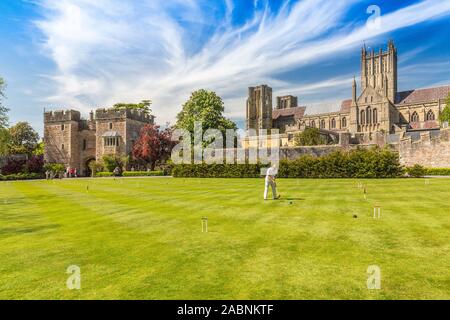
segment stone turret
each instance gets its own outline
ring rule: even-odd
[[[81,119],[81,115],[79,111],[71,110],[59,110],[57,111],[48,111],[44,113],[44,123],[60,122],[71,121],[80,121]]]
[[[272,104],[272,88],[266,85],[262,85],[255,87],[250,87],[248,91],[247,110],[247,129],[253,129],[257,130],[262,129],[272,129],[272,113],[273,109]]]

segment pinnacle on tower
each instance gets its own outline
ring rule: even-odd
[[[356,81],[356,77],[354,76],[352,87],[352,102],[356,102],[356,92],[357,86]]]

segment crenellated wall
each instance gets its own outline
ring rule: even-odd
[[[73,121],[80,121],[81,117],[81,115],[79,111],[71,110],[59,110],[57,111],[49,111],[44,113],[44,123],[58,122]]]
[[[110,109],[97,109],[95,113],[95,118],[98,120],[105,120],[120,119],[124,120],[126,119],[130,119],[147,123],[154,123],[154,116],[146,114],[146,113],[140,110],[132,109],[116,109],[112,108]]]

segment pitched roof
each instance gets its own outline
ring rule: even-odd
[[[102,136],[103,137],[120,137],[120,134],[116,131],[107,131],[109,132],[105,132]]]
[[[306,107],[302,106],[303,107],[298,107],[282,109],[274,109],[272,113],[272,118],[275,120],[279,118],[280,117],[285,117],[294,116],[294,119],[298,119],[303,117],[305,113],[306,109]]]
[[[438,87],[412,90],[408,91],[398,92],[396,98],[396,104],[405,104],[422,102],[433,101],[440,99],[445,99],[450,92],[450,85],[446,86]]]
[[[349,100],[345,100],[341,102],[341,106],[340,111],[342,113],[349,113],[350,111],[351,106],[352,102],[352,99],[347,99]]]

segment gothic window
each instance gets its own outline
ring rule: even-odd
[[[64,131],[65,130],[65,126],[63,123],[61,126],[61,131]]]
[[[63,143],[61,146],[62,151],[63,150],[65,149],[65,145]]]
[[[325,120],[321,120],[320,123],[320,127],[321,129],[325,129]]]
[[[87,143],[86,139],[83,139],[83,150],[86,150],[87,148]]]
[[[411,117],[411,122],[416,123],[414,122],[419,122],[419,114],[418,116],[417,112],[414,112]]]
[[[377,109],[374,109],[373,112],[373,123],[376,124],[378,123],[378,114]]]
[[[117,137],[105,137],[104,144],[106,146],[119,146],[119,138]]]
[[[345,117],[344,118],[343,117],[341,121],[342,123],[342,128],[348,127],[347,126],[347,121]]]
[[[333,118],[331,121],[331,126],[334,130],[336,127],[336,120]]]
[[[112,130],[113,126],[113,123],[109,123],[109,130]]]
[[[361,124],[365,124],[365,119],[366,121],[365,116],[365,112],[363,109],[360,114],[360,122]]]
[[[316,126],[314,119],[312,122],[311,120],[311,127],[315,128]]]
[[[371,106],[367,107],[366,112],[366,122],[367,124],[371,124],[372,122],[372,118],[371,107],[369,107]]]
[[[426,120],[429,121],[433,121],[435,120],[435,116],[432,110],[429,110],[426,116]]]

